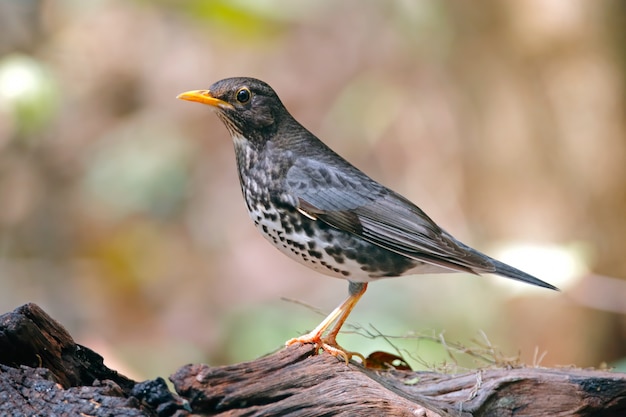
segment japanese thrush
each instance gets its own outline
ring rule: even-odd
[[[441,228],[420,209],[406,198],[373,180],[333,151],[292,117],[269,84],[253,78],[229,78],[217,82],[208,89],[182,93],[177,98],[211,105],[228,130],[233,140],[242,192],[250,217],[261,234],[274,246],[291,258],[321,273],[349,280],[349,296],[309,334],[289,340],[285,344],[312,343],[332,354],[348,360],[357,353],[346,351],[337,344],[336,336],[352,309],[366,290],[368,283],[382,278],[406,275],[444,272],[491,273],[545,288],[556,290],[554,286],[486,255],[460,242]]]

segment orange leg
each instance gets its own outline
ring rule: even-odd
[[[336,337],[347,318],[356,304],[365,292],[367,288],[367,283],[356,283],[350,282],[349,292],[349,296],[336,308],[314,329],[310,332],[302,336],[288,340],[286,343],[287,346],[298,343],[314,343],[317,347],[322,349],[334,356],[341,356],[348,363],[352,356],[357,356],[364,360],[364,357],[360,353],[347,351],[336,342]],[[335,325],[331,328],[326,337],[322,337],[323,335],[333,323],[334,321]]]

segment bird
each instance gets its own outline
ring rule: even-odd
[[[488,256],[460,242],[434,222],[427,214],[405,197],[375,181],[335,152],[297,121],[284,106],[276,92],[266,82],[250,77],[233,77],[217,81],[207,89],[188,91],[178,95],[178,99],[205,104],[211,107],[228,130],[233,142],[241,189],[249,215],[255,226],[270,243],[292,259],[323,274],[348,280],[348,297],[310,332],[287,341],[286,345],[315,343],[316,352],[325,351],[348,362],[354,356],[364,359],[362,354],[346,350],[337,343],[336,337],[347,318],[371,282],[384,278],[427,273],[462,272],[478,275],[488,273],[553,290],[558,288],[533,276]]]

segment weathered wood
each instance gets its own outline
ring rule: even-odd
[[[186,365],[170,377],[178,394],[170,393],[162,379],[137,383],[105,367],[99,355],[75,343],[65,329],[34,304],[28,304],[0,317],[0,416],[9,415],[172,416],[181,417],[193,414],[220,416],[410,416],[626,416],[626,374],[590,370],[530,368],[504,369],[487,369],[459,375],[391,370],[372,370],[355,363],[347,364],[327,354],[315,355],[312,345],[293,346],[250,362],[227,366]]]
[[[178,393],[189,400],[193,410],[220,416],[289,415],[303,415],[308,416],[327,415],[464,416],[626,416],[626,374],[587,370],[531,368],[483,370],[459,375],[448,375],[431,372],[387,371],[368,370],[357,364],[347,364],[329,355],[315,355],[312,346],[298,346],[287,348],[269,356],[251,362],[215,368],[204,365],[189,365],[180,369],[171,379]]]

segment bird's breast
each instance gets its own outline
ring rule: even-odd
[[[299,213],[296,209],[298,202],[285,185],[287,173],[294,163],[289,152],[267,152],[257,149],[244,139],[235,142],[236,153],[242,192],[251,218],[259,231],[270,243],[286,255],[300,263],[327,275],[347,279],[356,282],[368,282],[381,277],[399,276],[416,267],[420,262],[397,254],[367,241],[355,234],[335,228],[321,221],[312,219]]]

